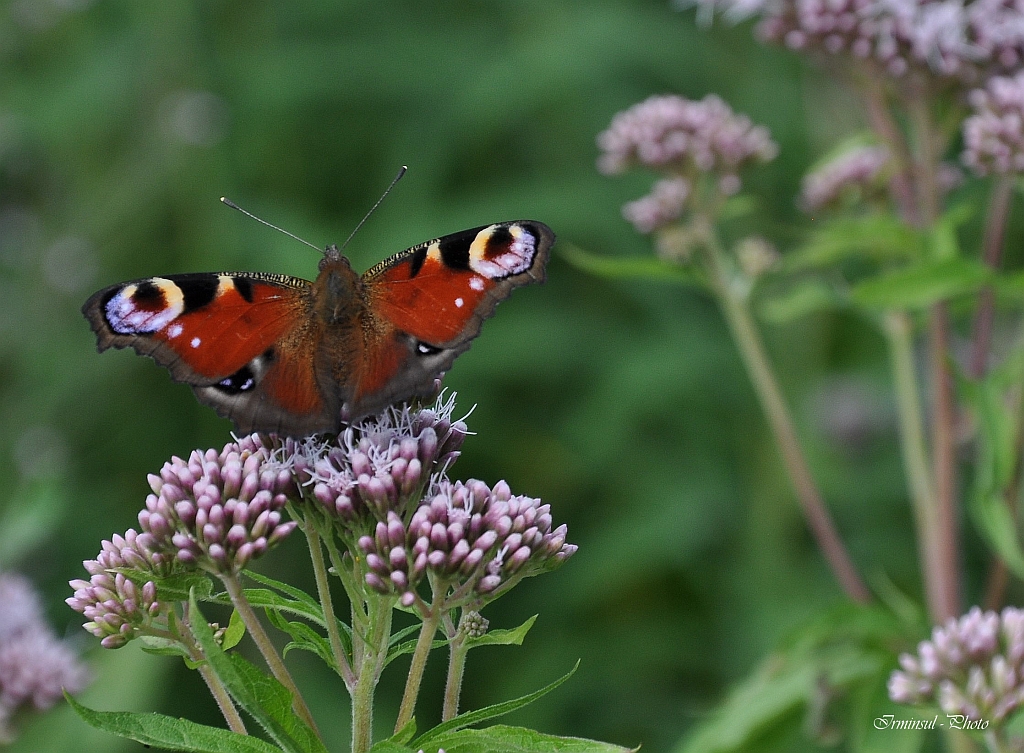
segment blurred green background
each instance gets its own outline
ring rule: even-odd
[[[103,709],[157,710],[215,724],[218,716],[199,679],[174,659],[145,656],[136,647],[102,652],[62,601],[103,539],[134,525],[147,490],[146,477],[172,455],[225,443],[230,427],[150,361],[125,352],[99,354],[79,307],[92,291],[115,281],[158,274],[237,269],[315,276],[317,258],[310,250],[219,205],[222,194],[318,245],[343,240],[402,163],[411,171],[348,248],[357,269],[436,235],[503,219],[539,218],[565,241],[605,255],[649,255],[651,246],[620,217],[620,205],[648,191],[650,176],[603,177],[596,172],[594,139],[616,112],[658,92],[700,98],[713,91],[772,131],[782,155],[745,181],[759,204],[745,224],[786,248],[802,231],[793,200],[803,171],[838,139],[861,127],[857,107],[839,86],[786,52],[757,45],[746,27],[702,29],[664,0],[474,0],[457,2],[2,0],[0,7],[0,444],[0,568],[22,570],[44,591],[52,623],[79,643],[97,673],[85,703]],[[470,656],[462,706],[471,709],[531,691],[583,662],[570,683],[508,721],[559,734],[597,738],[657,753],[669,750],[796,625],[842,597],[805,529],[748,382],[715,305],[700,293],[659,282],[595,280],[566,263],[555,248],[546,285],[516,291],[446,378],[474,430],[453,475],[498,481],[551,503],[556,522],[565,522],[580,552],[558,573],[533,579],[485,611],[493,627],[513,627],[537,612],[541,616],[523,648],[485,648]],[[765,331],[820,483],[856,561],[871,579],[884,576],[918,597],[913,540],[896,440],[883,343],[875,331],[853,318],[833,314]],[[136,751],[142,748],[90,730],[65,708],[27,724],[15,751]],[[348,722],[341,684],[304,656],[290,656],[332,746],[343,749]],[[264,571],[311,586],[305,551],[295,540],[259,563]],[[393,722],[404,674],[396,666],[378,691],[381,731]],[[432,661],[421,717],[439,716],[443,658]],[[796,716],[789,736],[764,741],[764,749],[812,749]]]

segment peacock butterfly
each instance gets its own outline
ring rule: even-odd
[[[482,324],[514,287],[542,281],[554,235],[548,226],[536,221],[511,221],[458,232],[410,248],[357,275],[335,245],[325,250],[315,282],[277,274],[235,272],[182,274],[131,281],[104,288],[89,298],[82,310],[97,336],[99,349],[130,347],[167,368],[175,381],[189,383],[199,400],[233,421],[239,432],[267,431],[294,437],[339,430],[343,415],[348,420],[378,412],[392,403],[431,392],[436,380],[479,333]]]

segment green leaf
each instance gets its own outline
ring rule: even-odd
[[[977,455],[970,511],[975,524],[986,541],[1019,577],[1024,576],[1024,558],[1015,517],[1007,505],[1006,493],[1016,491],[1011,489],[1016,472],[1019,423],[1015,411],[1006,410],[1006,402],[1009,395],[1020,390],[1024,377],[1024,349],[1019,348],[998,367],[992,370],[983,380],[971,381],[957,373],[958,390],[974,413],[978,427]]]
[[[399,730],[390,737],[387,741],[402,745],[409,743],[416,736],[417,724],[414,716]]]
[[[937,261],[930,261],[912,265],[882,276],[872,278],[857,285],[852,292],[853,300],[863,306],[886,309],[920,309],[945,299],[976,292],[992,279],[991,269],[979,261],[959,258]]]
[[[992,548],[1013,572],[1016,576],[1024,578],[1024,556],[1017,533],[1016,522],[1001,493],[978,498],[971,507],[972,517],[980,532]]]
[[[477,638],[469,637],[466,644],[471,648],[488,645],[522,645],[525,638],[537,619],[538,615],[534,615],[519,626],[513,629],[501,629],[488,632]]]
[[[283,593],[312,609],[319,609],[320,605],[319,601],[309,594],[304,591],[289,584],[274,579],[262,574],[246,570],[246,576],[257,582],[270,587]]]
[[[516,699],[496,704],[474,711],[466,712],[438,725],[425,733],[412,743],[413,748],[428,750],[425,746],[432,746],[438,744],[438,739],[448,733],[504,715],[520,709],[546,695],[568,680],[579,668],[581,662],[577,661],[573,668],[559,679],[536,691]],[[444,744],[438,746],[447,749]]]
[[[845,260],[866,258],[878,261],[908,260],[922,257],[924,245],[920,234],[891,214],[878,213],[852,218],[839,218],[821,222],[810,235],[803,245],[783,256],[783,269],[792,272],[815,268],[829,268]]]
[[[311,605],[304,601],[288,598],[268,589],[244,589],[244,596],[251,605],[266,610],[275,610],[289,613],[302,617],[323,627],[325,626],[323,613],[319,604]],[[231,600],[224,592],[212,596],[208,601],[220,604],[231,605]]]
[[[949,209],[937,220],[928,237],[929,253],[932,259],[939,260],[956,258],[960,253],[959,242],[957,238],[957,229],[971,218],[974,213],[974,209],[970,204],[962,203]]]
[[[396,659],[406,654],[411,654],[414,652],[418,639],[412,639],[396,645],[389,646],[388,652],[383,666],[386,666]],[[431,645],[431,651],[446,646],[451,642],[447,639],[435,639]],[[418,632],[422,626],[414,626]]]
[[[426,746],[419,746],[426,753],[436,753],[440,748],[449,753],[626,753],[630,749],[608,743],[580,738],[553,736],[525,728],[502,725],[496,725],[483,729],[465,729],[448,733],[432,741]]]
[[[819,279],[798,281],[778,293],[765,295],[757,302],[759,316],[766,321],[778,324],[785,324],[822,310],[834,310],[845,306],[846,302],[833,288]]]
[[[222,649],[226,651],[236,646],[245,634],[245,627],[244,622],[237,610],[232,610],[228,626],[223,635],[222,642]]]
[[[195,669],[198,665],[193,661],[187,649],[179,642],[173,639],[143,635],[139,637],[139,641],[144,652],[155,655],[160,655],[175,656],[183,658],[190,669]]]
[[[402,744],[394,741],[391,739],[386,739],[375,744],[370,748],[370,753],[413,753],[413,749],[409,748]]]
[[[822,688],[847,688],[876,680],[893,662],[887,647],[905,629],[889,611],[879,608],[844,605],[816,617],[793,635],[782,649],[767,658],[753,674],[734,688],[716,710],[676,747],[676,753],[720,753],[756,748],[757,737],[782,724],[795,713],[816,706]]]
[[[692,285],[700,284],[699,278],[691,268],[668,262],[653,256],[612,257],[593,254],[569,243],[560,243],[557,247],[560,251],[561,256],[578,269],[597,276],[614,279],[648,279],[661,280]]]
[[[275,679],[261,672],[239,656],[229,656],[217,644],[210,627],[201,613],[197,602],[194,596],[190,602],[190,622],[192,630],[211,667],[240,706],[260,724],[277,744],[288,753],[328,753],[312,730],[292,711],[292,694]]]
[[[207,601],[212,593],[213,585],[209,577],[200,573],[174,574],[163,577],[158,576],[149,571],[132,568],[117,568],[116,570],[137,585],[141,587],[147,582],[153,581],[157,590],[157,600],[165,602],[184,602],[188,601],[190,593],[194,590],[198,599]]]
[[[240,734],[224,729],[202,725],[187,720],[154,713],[126,712],[108,712],[92,710],[76,702],[70,695],[66,695],[68,703],[82,719],[92,727],[160,749],[193,753],[280,753],[280,748],[255,737]]]
[[[270,621],[275,627],[291,636],[292,640],[285,648],[282,654],[286,656],[292,648],[311,652],[318,656],[339,675],[340,671],[335,660],[328,638],[318,633],[308,624],[294,621],[288,621],[281,613],[268,609],[267,614]]]

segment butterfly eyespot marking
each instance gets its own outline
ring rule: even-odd
[[[416,350],[419,355],[427,356],[439,353],[443,349],[418,340],[416,346]]]
[[[110,329],[119,334],[133,335],[156,332],[162,329],[180,315],[185,310],[185,300],[181,289],[171,280],[160,278],[152,278],[147,280],[111,290],[102,304],[104,318]]]
[[[256,385],[255,377],[250,367],[246,365],[230,376],[213,385],[216,389],[229,395],[234,395],[249,391]]]

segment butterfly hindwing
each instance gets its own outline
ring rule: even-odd
[[[200,401],[215,408],[220,415],[231,418],[243,432],[256,428],[297,434],[333,427],[337,419],[323,419],[335,411],[335,401],[324,396],[316,379],[311,356],[316,343],[310,316],[310,283],[299,278],[251,273],[203,273],[150,278],[115,285],[95,293],[82,308],[97,336],[99,349],[130,347],[167,368],[175,380],[190,384]]]
[[[493,314],[497,305],[517,286],[542,281],[554,234],[546,225],[533,221],[512,221],[485,226],[449,235],[411,248],[384,261],[362,275],[376,336],[367,344],[353,398],[375,406],[429,391],[437,375],[450,367],[456,356],[468,349],[484,320]]]

